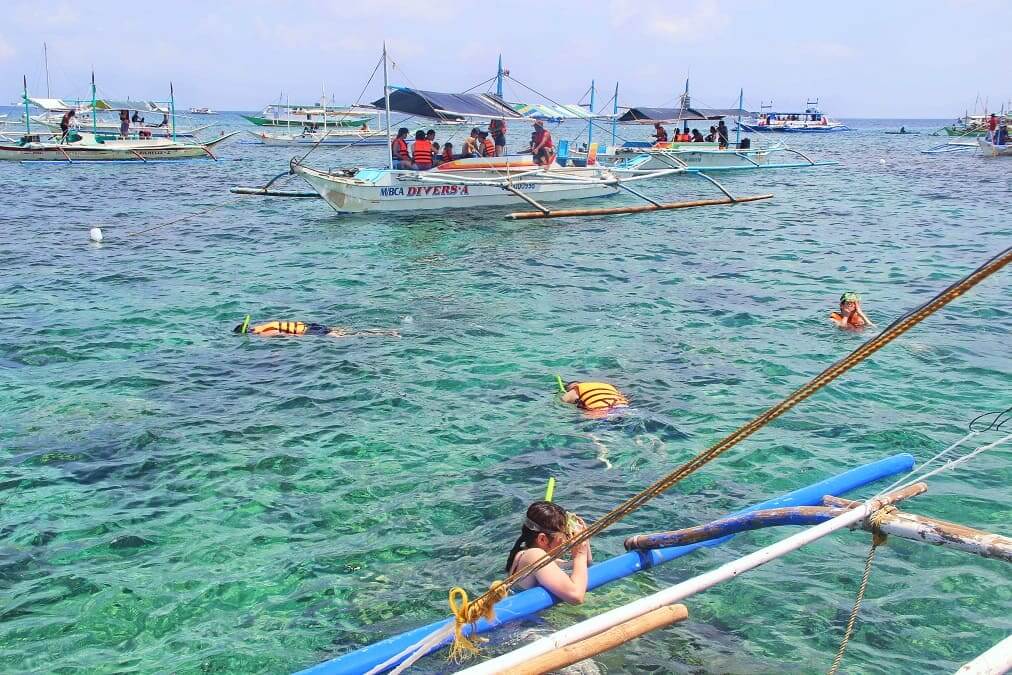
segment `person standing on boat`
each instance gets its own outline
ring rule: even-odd
[[[655,144],[668,143],[668,134],[659,121],[654,123],[655,133],[651,135],[655,140]]]
[[[541,120],[534,120],[534,132],[532,138],[532,153],[535,163],[542,166],[550,166],[554,160],[554,148],[551,135],[544,127],[544,122]]]
[[[417,130],[412,150],[412,160],[416,169],[422,171],[431,169],[433,165],[433,152],[432,143],[427,137],[425,131]]]
[[[989,132],[988,136],[989,140],[994,140],[995,132],[998,126],[998,121],[997,117],[995,113],[991,113],[991,114],[988,120],[988,128]]]
[[[402,127],[398,129],[396,138],[392,141],[391,150],[395,169],[411,169],[413,168],[406,139],[410,129]]]
[[[724,149],[728,147],[728,130],[722,118],[718,123],[717,132],[719,148]]]
[[[507,574],[512,574],[541,559],[549,551],[563,545],[586,529],[586,525],[582,519],[552,502],[541,501],[532,503],[527,509],[520,534],[508,556],[505,569]],[[590,544],[588,540],[571,549],[572,569],[570,575],[554,560],[533,573],[519,580],[515,586],[518,591],[540,586],[556,597],[570,604],[579,604],[583,602],[587,590],[588,566],[592,560]]]
[[[491,134],[494,144],[494,151],[495,156],[506,156],[506,122],[502,119],[492,119],[489,124],[489,133]]]
[[[67,138],[70,128],[76,114],[74,108],[66,112],[61,119],[60,125],[61,133],[61,141]]]
[[[829,319],[840,328],[850,330],[859,330],[869,326],[874,326],[870,319],[865,315],[860,305],[860,297],[857,293],[851,292],[845,292],[840,299],[840,307],[839,312],[832,312]]]
[[[121,110],[119,115],[120,125],[120,134],[121,138],[126,139],[129,135],[130,123],[129,112],[126,110]]]

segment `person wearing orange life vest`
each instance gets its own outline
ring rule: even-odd
[[[479,135],[481,154],[484,157],[496,157],[496,149],[493,141],[487,132],[481,131]]]
[[[562,402],[572,404],[584,410],[591,411],[605,411],[629,406],[629,400],[611,384],[600,382],[589,382],[571,381],[566,384],[564,393],[561,398]]]
[[[401,335],[396,331],[371,330],[359,332],[352,332],[340,327],[331,327],[316,323],[307,323],[296,321],[272,321],[251,325],[249,316],[247,316],[242,324],[237,325],[233,330],[234,333],[264,336],[277,336],[281,335],[302,336],[317,336],[342,337],[365,336],[377,336],[384,335],[396,337]]]
[[[416,169],[422,171],[431,169],[433,165],[433,156],[432,143],[428,140],[424,131],[420,130],[416,132],[413,148],[412,160]]]
[[[551,135],[544,127],[544,122],[541,120],[534,120],[534,132],[532,136],[532,145],[531,150],[535,163],[542,166],[550,166],[555,158],[554,148]]]
[[[410,130],[403,127],[398,130],[396,138],[392,142],[392,155],[395,169],[412,169],[413,167],[408,148],[407,137]]]
[[[870,319],[865,315],[860,305],[860,297],[857,293],[847,292],[840,297],[840,308],[839,312],[832,312],[829,319],[837,326],[842,329],[851,330],[859,330],[869,326],[874,326]]]

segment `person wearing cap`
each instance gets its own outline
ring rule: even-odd
[[[566,384],[564,393],[561,398],[562,402],[575,405],[580,408],[587,411],[608,411],[618,408],[624,408],[629,406],[629,401],[619,390],[610,384],[602,382],[591,382],[571,381]]]
[[[865,315],[860,305],[861,298],[857,293],[851,292],[845,292],[840,299],[840,307],[839,312],[832,312],[830,315],[830,320],[841,329],[854,330],[859,330],[869,326],[874,326],[870,319]]]
[[[508,556],[505,568],[506,573],[510,575],[543,558],[548,552],[565,544],[586,529],[586,525],[580,517],[550,501],[539,501],[531,504],[526,511],[520,534]],[[570,604],[581,604],[587,591],[588,567],[592,559],[589,539],[571,549],[572,569],[570,575],[555,561],[520,579],[515,587],[518,591],[540,586],[556,597]]]
[[[471,131],[469,136],[464,139],[462,157],[478,157],[481,145],[479,138],[480,130],[476,127],[471,129]]]
[[[358,332],[353,332],[341,327],[333,327],[315,323],[308,323],[293,321],[272,321],[251,325],[249,316],[246,316],[242,324],[237,325],[233,330],[234,333],[246,335],[271,336],[289,335],[296,336],[317,336],[340,337],[369,336],[385,336],[400,337],[399,332],[392,330],[370,330]]]
[[[496,149],[493,140],[489,136],[488,132],[480,131],[479,134],[479,143],[480,152],[483,157],[496,157]]]
[[[544,122],[541,120],[535,120],[533,124],[534,128],[534,132],[532,136],[532,146],[531,150],[535,163],[542,166],[550,166],[554,160],[554,149],[551,135],[544,127]]]

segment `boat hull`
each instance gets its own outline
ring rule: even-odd
[[[978,138],[978,144],[981,149],[984,156],[993,157],[1012,156],[1012,145],[996,145],[984,138]]]
[[[342,133],[331,132],[324,139],[317,135],[309,135],[305,136],[276,134],[261,132],[247,131],[251,136],[264,145],[286,147],[311,146],[346,147],[353,146],[358,147],[385,146],[387,142],[385,133],[381,132],[371,133],[358,133],[354,132]]]
[[[364,170],[355,176],[344,176],[331,174],[295,164],[294,171],[301,176],[339,213],[362,213],[376,211],[416,211],[455,208],[529,205],[525,200],[495,185],[464,183],[448,178],[444,182],[438,179],[438,172],[427,173],[433,180],[419,178],[420,173],[412,171]],[[525,182],[522,177],[511,184],[513,188],[539,202],[550,202],[615,195],[619,190],[615,185],[567,182],[555,183],[533,178]],[[472,179],[493,181],[500,180],[504,174],[494,171],[475,171]],[[566,173],[567,169],[559,168],[559,172]]]
[[[132,124],[130,128],[130,134],[137,134],[141,131],[148,132],[154,138],[169,138],[173,136],[172,127],[139,125]],[[98,134],[119,135],[119,124],[99,123],[94,127],[90,124],[82,125],[76,130],[83,132],[91,132],[93,128],[97,130]],[[199,127],[189,128],[177,128],[175,134],[176,138],[192,138],[201,131],[208,129],[213,125],[204,125]],[[61,133],[59,121],[54,122],[41,119],[33,119],[33,121],[43,125],[53,133]]]
[[[290,126],[295,127],[309,126],[312,127],[360,127],[370,120],[367,118],[328,118],[325,123],[322,118],[309,120],[299,119],[295,119],[269,118],[260,116],[248,115],[240,115],[245,119],[257,126],[282,127]]]
[[[79,141],[61,144],[40,142],[12,145],[0,145],[0,160],[15,161],[71,162],[76,161],[135,161],[140,162],[205,158],[216,159],[210,150],[238,132],[234,132],[204,144],[181,143],[165,140],[111,140],[99,141],[89,134]]]
[[[834,123],[826,125],[817,124],[805,125],[800,124],[796,125],[747,125],[742,122],[741,126],[742,132],[755,133],[831,133],[851,130],[846,125],[838,123]]]

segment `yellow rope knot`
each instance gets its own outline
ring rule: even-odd
[[[466,590],[460,587],[455,587],[449,591],[448,602],[455,621],[454,634],[454,641],[450,648],[449,660],[460,662],[469,656],[479,654],[479,649],[475,642],[478,638],[473,639],[463,634],[464,627],[470,625],[474,636],[475,630],[475,624],[483,618],[491,622],[495,617],[494,609],[496,604],[508,595],[509,587],[500,580],[492,582],[488,591],[473,602],[470,601]]]
[[[873,547],[884,545],[887,540],[887,535],[880,530],[881,525],[889,516],[898,511],[896,507],[892,505],[887,505],[870,515],[868,521],[872,528],[873,539],[872,542]]]

